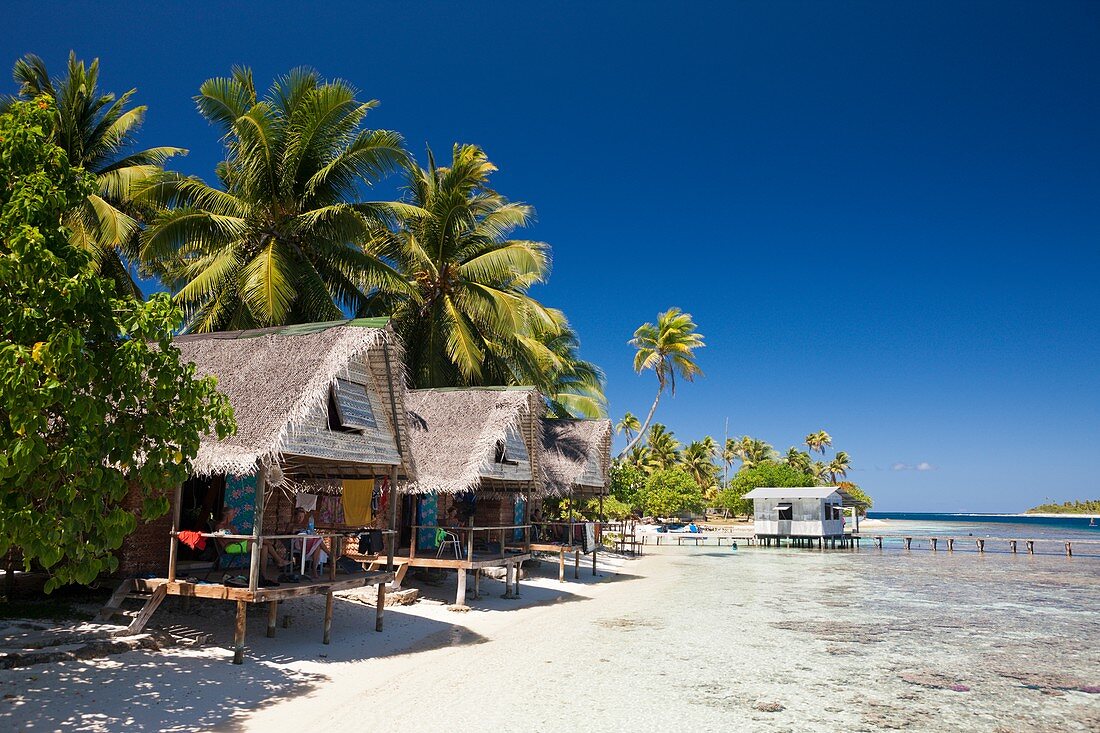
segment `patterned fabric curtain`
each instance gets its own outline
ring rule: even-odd
[[[249,534],[253,531],[256,493],[256,475],[249,476],[226,476],[226,484],[224,505],[238,510],[233,524],[238,533]]]
[[[342,497],[325,495],[319,498],[317,506],[316,518],[317,524],[330,525],[343,525],[345,522]]]
[[[422,528],[417,531],[417,549],[422,550],[436,549],[436,530],[434,526],[438,524],[437,506],[437,495],[432,493],[421,496],[417,505],[417,519],[416,524]]]
[[[514,504],[514,525],[520,525],[524,524],[524,520],[526,505],[526,500],[521,497],[516,497]],[[514,541],[523,541],[523,529],[516,529],[514,532]]]

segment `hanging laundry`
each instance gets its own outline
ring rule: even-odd
[[[308,512],[315,511],[318,501],[318,494],[298,493],[296,496],[296,501],[295,506]]]
[[[345,517],[342,497],[325,495],[319,498],[316,513],[316,523],[328,526],[341,525],[345,524]]]
[[[361,526],[369,524],[371,520],[371,499],[375,483],[373,479],[366,480],[343,480],[343,504],[346,523],[353,526]]]
[[[193,550],[201,551],[205,550],[206,544],[206,539],[200,532],[191,530],[185,530],[178,532],[177,536],[179,541]]]

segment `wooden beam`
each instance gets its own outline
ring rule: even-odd
[[[245,634],[247,619],[247,602],[240,600],[237,603],[236,620],[234,638],[234,649],[233,664],[243,664]]]
[[[277,617],[278,601],[273,600],[268,602],[268,607],[267,630],[266,637],[271,638],[275,636],[275,632]]]
[[[178,538],[177,534],[180,527],[181,504],[182,498],[182,482],[175,486],[171,509],[172,513],[169,557],[168,576],[169,580],[175,580],[176,576],[176,569],[178,553]]]

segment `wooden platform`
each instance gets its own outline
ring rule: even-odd
[[[377,571],[340,576],[336,579],[309,580],[298,583],[281,583],[279,587],[259,588],[255,591],[214,583],[196,583],[183,580],[170,581],[165,578],[134,579],[135,588],[149,593],[160,586],[165,586],[167,595],[182,596],[253,603],[283,600],[300,596],[324,594],[382,583],[391,583],[394,579],[395,573]]]
[[[404,555],[399,558],[395,556],[395,562],[399,561],[414,567],[424,567],[454,569],[477,570],[492,567],[504,567],[511,564],[518,564],[532,559],[532,554],[527,552],[510,553],[502,557],[498,553],[492,554],[475,554],[473,558],[464,558],[425,556],[408,557]]]
[[[580,556],[584,553],[581,545],[573,544],[533,542],[529,546],[532,551],[553,553],[558,555],[559,571],[559,582],[565,582],[566,553],[572,553],[574,561],[574,579],[579,579]],[[596,575],[596,554],[593,552],[593,575]]]
[[[378,587],[375,631],[382,631],[386,588],[396,578],[393,572],[373,571],[320,580],[309,580],[298,583],[282,583],[277,587],[259,588],[255,591],[214,583],[200,583],[183,580],[170,581],[166,578],[136,579],[132,581],[135,590],[156,595],[169,595],[230,601],[237,603],[233,664],[243,664],[244,645],[248,606],[252,603],[268,603],[267,636],[274,637],[279,602],[293,598],[314,595],[324,595],[326,599],[322,644],[330,644],[330,639],[334,592],[374,585]]]

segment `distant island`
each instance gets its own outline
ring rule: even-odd
[[[1036,513],[1049,514],[1100,514],[1100,500],[1087,500],[1085,501],[1068,501],[1060,504],[1050,503],[1040,505],[1027,510],[1028,514]]]

